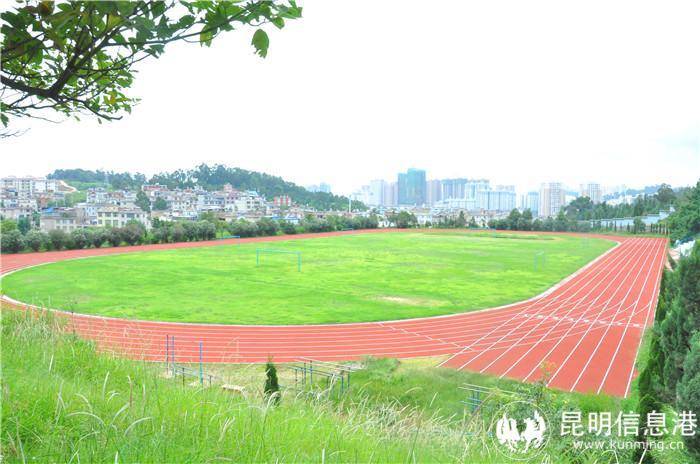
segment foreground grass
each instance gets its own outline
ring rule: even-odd
[[[631,462],[629,454],[574,450],[570,438],[557,436],[558,416],[562,410],[619,412],[633,410],[635,401],[559,392],[511,381],[435,367],[435,359],[400,361],[384,359],[367,360],[365,369],[353,374],[351,391],[345,395],[311,395],[285,390],[280,406],[270,406],[259,393],[264,378],[262,366],[219,367],[216,372],[245,387],[246,395],[227,394],[217,387],[203,388],[164,377],[162,366],[126,360],[96,353],[91,344],[56,331],[57,325],[50,317],[33,318],[17,312],[3,312],[2,327],[3,350],[2,423],[0,438],[3,459],[12,462],[434,462],[509,463],[495,450],[488,429],[505,398],[499,392],[475,414],[461,403],[467,394],[458,388],[467,382],[516,392],[519,397],[535,403],[550,419],[551,440],[535,462],[590,464],[596,463]],[[681,463],[686,455],[675,453],[658,462]],[[291,375],[280,365],[281,383],[291,386]]]
[[[460,433],[437,420],[424,424],[437,433],[415,436],[411,415],[400,421],[387,421],[364,405],[342,410],[330,402],[310,402],[287,395],[277,408],[255,396],[244,398],[213,388],[201,389],[162,377],[162,371],[153,366],[96,354],[90,343],[55,334],[50,322],[33,320],[14,313],[3,315],[3,354],[2,448],[5,459],[15,462],[299,462],[353,462],[460,461],[465,452]],[[472,455],[476,463],[483,460],[477,455]]]
[[[17,300],[78,312],[152,320],[253,324],[297,324],[371,321],[440,315],[506,304],[528,298],[544,291],[612,246],[611,241],[576,237],[528,234],[443,232],[439,233],[407,233],[363,234],[268,243],[259,243],[126,254],[54,263],[18,272],[2,278],[3,292]],[[302,252],[302,272],[297,271],[296,256],[288,254],[264,254],[256,267],[256,248]],[[535,254],[546,253],[546,264],[535,269],[533,263]]]

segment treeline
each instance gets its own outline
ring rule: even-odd
[[[538,218],[533,218],[533,214],[529,209],[525,209],[522,213],[516,209],[513,209],[506,218],[496,219],[490,219],[487,224],[489,228],[501,230],[540,231],[548,231],[565,232],[569,231],[576,232],[588,232],[592,229],[589,222],[581,222],[566,216],[562,210],[558,213],[556,217]]]
[[[247,221],[243,219],[226,223],[225,228],[229,234],[242,237],[271,236],[283,234],[317,233],[347,230],[374,229],[378,228],[378,219],[374,214],[367,217],[348,218],[336,215],[325,218],[316,218],[312,216],[308,216],[302,220],[297,224],[283,220],[277,221],[267,218],[263,218],[255,222]]]
[[[255,222],[240,220],[228,223],[214,219],[205,215],[206,219],[195,221],[180,221],[170,222],[154,220],[152,229],[148,230],[139,222],[131,221],[123,227],[75,229],[69,233],[56,229],[47,233],[36,230],[30,230],[25,233],[21,232],[14,221],[6,220],[2,221],[2,238],[0,246],[3,253],[16,253],[24,251],[43,251],[70,249],[97,248],[105,246],[113,246],[198,241],[215,239],[219,235],[226,233],[242,237],[271,236],[282,234],[315,233],[355,229],[371,229],[379,227],[377,217],[347,218],[333,215],[321,220],[310,216],[295,224],[285,221],[278,221],[268,218],[263,218]]]
[[[700,235],[700,181],[698,181],[694,187],[685,190],[677,199],[675,205],[676,210],[667,220],[670,231],[670,237],[672,241],[681,240],[686,240],[694,236]]]
[[[649,358],[646,366],[640,374],[638,382],[640,397],[639,412],[643,418],[648,412],[664,410],[664,405],[671,405],[677,413],[690,412],[696,414],[700,413],[700,245],[696,244],[689,257],[681,258],[674,271],[666,270],[663,275],[654,325],[651,334]],[[684,438],[688,449],[700,459],[700,432]],[[654,462],[652,455],[647,455],[643,462],[648,463]],[[639,441],[643,441],[648,437],[641,431]]]
[[[636,198],[632,204],[628,204],[624,203],[616,205],[611,205],[605,202],[594,204],[589,197],[579,197],[572,201],[564,208],[564,212],[567,218],[580,221],[587,220],[597,220],[619,218],[638,217],[650,214],[656,214],[662,210],[668,210],[674,203],[677,199],[678,195],[683,193],[686,189],[678,189],[678,193],[672,189],[670,185],[666,184],[661,184],[655,194],[645,194]]]
[[[219,190],[227,183],[240,190],[254,190],[271,200],[274,196],[288,195],[295,203],[308,206],[321,211],[346,210],[348,206],[348,198],[323,192],[311,192],[300,186],[276,176],[244,169],[227,167],[219,164],[212,166],[203,163],[192,170],[179,170],[157,174],[149,178],[140,173],[132,174],[127,172],[121,173],[100,170],[94,171],[79,169],[66,169],[56,170],[47,177],[86,184],[104,183],[115,189],[128,189],[135,190],[147,183],[164,185],[170,188],[193,188],[198,186],[206,190]],[[353,201],[352,208],[356,210],[365,210],[366,208],[361,202]]]

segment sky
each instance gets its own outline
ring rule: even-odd
[[[337,193],[348,193],[373,179],[395,180],[397,172],[413,167],[425,169],[429,178],[469,177],[490,179],[493,184],[515,184],[520,192],[537,187],[542,182],[561,181],[573,187],[588,181],[612,185],[642,186],[668,182],[675,186],[694,184],[700,175],[700,2],[518,1],[306,0],[302,20],[289,22],[283,30],[268,29],[272,43],[266,60],[255,55],[250,45],[253,30],[238,30],[219,37],[209,49],[193,44],[170,45],[162,58],[141,63],[130,95],[142,98],[138,106],[122,120],[99,125],[88,118],[56,124],[31,120],[17,121],[14,127],[28,129],[22,136],[0,141],[3,175],[44,175],[60,167],[155,173],[213,162],[271,173],[305,186],[327,181]]]

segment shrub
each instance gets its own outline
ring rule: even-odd
[[[76,229],[71,232],[71,236],[73,248],[80,249],[85,248],[90,245],[90,238],[87,233],[85,229]]]
[[[59,229],[55,229],[48,232],[49,241],[53,250],[61,250],[66,244],[68,240],[68,235],[63,231]]]
[[[24,248],[24,239],[22,235],[18,230],[14,229],[7,232],[3,232],[0,238],[0,246],[3,252],[16,253],[20,251]]]
[[[123,239],[123,233],[121,228],[115,227],[107,230],[106,239],[109,244],[114,247],[118,246],[122,243]]]
[[[48,237],[44,232],[33,230],[29,231],[25,237],[25,243],[27,247],[36,252],[40,250],[43,247],[48,246]]]
[[[106,230],[102,228],[92,229],[91,237],[91,241],[92,245],[96,248],[101,248],[104,243],[107,239],[107,235],[108,235]]]
[[[278,379],[275,365],[273,364],[271,360],[268,360],[265,367],[266,379],[265,383],[264,388],[265,397],[274,404],[278,404],[280,401],[280,391]]]

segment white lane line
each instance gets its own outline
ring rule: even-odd
[[[610,327],[608,326],[601,336],[593,351],[590,354],[587,360],[569,391],[573,391],[578,384],[590,364],[590,363],[605,339],[609,331]],[[635,276],[622,301],[626,301],[633,289],[637,280],[641,276],[649,257],[648,253]],[[585,334],[579,341],[577,345],[580,345],[585,337]],[[617,311],[613,317],[613,321],[617,317],[618,313]]]
[[[587,294],[597,287],[597,283],[590,276],[588,279],[583,281],[582,285],[575,287],[575,292],[565,300],[557,302],[558,298],[555,298],[548,302],[543,306],[537,309],[537,314],[539,314],[551,305],[558,303],[550,312],[550,315],[554,314],[573,297],[589,287],[590,284],[593,284],[593,288],[589,290]],[[459,369],[463,369],[468,365],[490,350],[494,345],[506,338],[526,323],[530,321],[533,318],[531,317],[512,328],[504,335],[494,342],[490,347],[480,351],[477,355],[471,358],[460,366]],[[601,266],[592,274],[594,278],[606,270],[607,266]],[[613,262],[617,260],[614,258]]]

